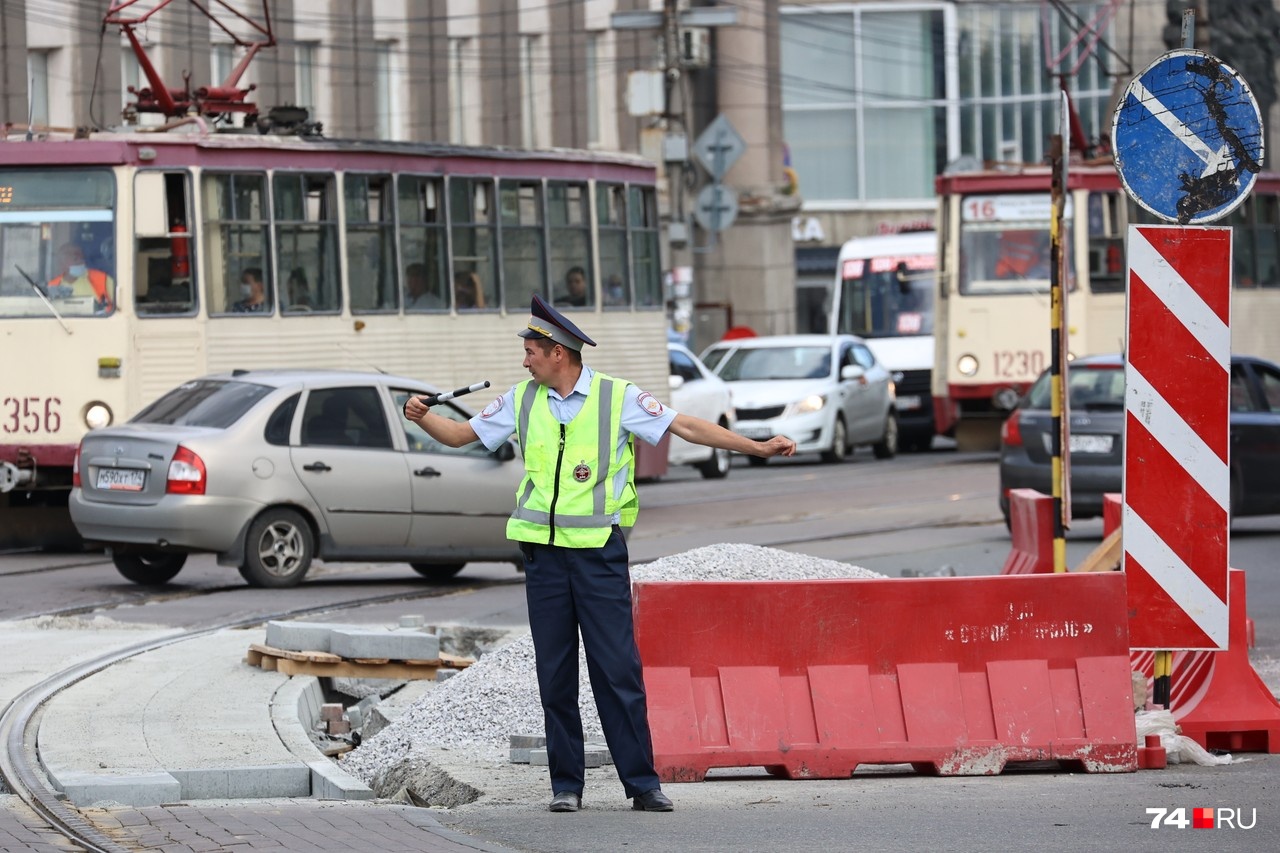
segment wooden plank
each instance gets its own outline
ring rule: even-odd
[[[338,663],[306,661],[298,661],[286,658],[276,659],[278,671],[287,675],[311,675],[320,677],[368,678],[407,680],[434,679],[439,667],[432,665],[408,665],[403,663],[393,662],[382,664],[362,664],[344,660]]]
[[[1078,572],[1103,572],[1119,570],[1123,552],[1121,528],[1117,527],[1091,552],[1084,559],[1073,571]]]

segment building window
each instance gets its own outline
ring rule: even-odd
[[[1050,136],[1058,132],[1057,121],[1060,99],[1058,80],[1046,68],[1044,23],[1049,26],[1047,42],[1059,69],[1067,70],[1079,64],[1081,68],[1067,83],[1085,135],[1097,140],[1109,131],[1112,117],[1107,105],[1111,95],[1107,68],[1099,65],[1110,57],[1094,55],[1081,63],[1081,52],[1087,42],[1077,43],[1076,33],[1064,26],[1058,14],[1042,19],[1038,6],[1022,4],[960,6],[957,11],[960,152],[987,160],[1038,162],[1044,159]],[[1101,3],[1072,4],[1073,11],[1085,20],[1090,20],[1105,6]]]
[[[31,125],[46,126],[50,124],[49,101],[49,51],[29,51],[27,64],[29,117]]]
[[[400,120],[399,111],[397,76],[395,64],[395,43],[391,41],[383,41],[376,44],[376,70],[375,93],[376,127],[378,138],[391,140],[400,138],[398,125]]]
[[[1059,83],[1046,67],[1040,5],[1025,3],[922,4],[909,10],[895,4],[824,7],[795,7],[784,10],[780,32],[785,135],[806,203],[841,205],[890,200],[933,198],[933,178],[955,157],[965,153],[989,160],[1041,161],[1056,127]],[[1088,135],[1096,138],[1109,126],[1107,73],[1093,57],[1067,82]],[[1048,41],[1054,54],[1067,51],[1057,67],[1069,69],[1078,62],[1083,46],[1072,42],[1075,35],[1056,15],[1048,17]],[[1088,21],[1105,3],[1071,3],[1072,10]],[[946,56],[955,56],[955,77],[949,81]],[[948,83],[958,96],[947,100]]]
[[[333,175],[276,172],[273,179],[274,223],[277,251],[277,278],[281,304],[285,313],[300,311],[336,312],[342,307],[337,238],[337,210]],[[306,302],[295,294],[306,293]]]
[[[598,146],[601,141],[600,85],[601,81],[601,71],[599,57],[599,49],[602,35],[594,32],[587,34],[585,66],[584,71],[586,95],[586,122],[587,142],[589,146]]]
[[[480,127],[481,107],[479,63],[473,38],[458,38],[449,40],[450,139],[456,144],[476,144],[480,142]]]
[[[362,270],[361,275],[350,276],[350,300],[353,313],[373,311],[394,311],[399,307],[395,251],[394,195],[390,175],[346,174],[343,179],[346,220],[346,242],[348,263],[351,269]]]
[[[317,89],[316,80],[319,43],[315,42],[300,42],[295,46],[296,64],[296,105],[307,108],[312,119],[316,117],[317,107],[315,96]]]
[[[550,58],[546,52],[546,39],[540,35],[521,35],[520,40],[521,145],[526,148],[547,147],[550,143]]]
[[[946,162],[944,44],[944,14],[941,7],[902,11],[891,7],[863,6],[832,11],[810,10],[783,15],[781,29],[782,79],[785,135],[806,201],[854,201],[931,197],[933,177]]]
[[[551,299],[547,291],[544,258],[542,194],[540,182],[533,180],[504,180],[500,182],[501,240],[504,302],[509,307],[528,305],[534,293]]]
[[[230,76],[235,66],[235,45],[228,43],[216,43],[211,46],[211,82],[215,85],[221,86]]]

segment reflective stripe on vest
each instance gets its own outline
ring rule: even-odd
[[[581,411],[563,428],[550,411],[547,389],[529,379],[517,386],[517,433],[524,454],[526,473],[517,492],[517,506],[507,524],[507,535],[511,540],[582,548],[600,547],[608,540],[615,514],[626,527],[634,524],[638,507],[634,485],[633,439],[628,439],[621,461],[614,458],[621,431],[621,414],[627,384],[597,372],[593,377],[591,389]],[[629,473],[621,500],[612,496],[614,478],[625,465]],[[573,475],[581,464],[591,469],[583,481]]]

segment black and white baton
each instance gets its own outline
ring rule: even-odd
[[[438,394],[426,395],[419,397],[428,408],[430,407],[466,394],[481,390],[490,387],[490,381],[484,381],[450,391]],[[408,400],[406,400],[405,406],[406,410],[404,414],[407,419],[407,406]]]

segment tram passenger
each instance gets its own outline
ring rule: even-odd
[[[574,266],[567,271],[565,277],[566,292],[555,299],[555,304],[559,306],[582,307],[589,305],[586,272],[582,266]]]
[[[263,313],[270,311],[270,305],[266,297],[266,290],[262,275],[262,269],[255,267],[251,267],[244,270],[241,277],[241,299],[233,304],[232,309],[233,313]]]
[[[455,275],[455,301],[458,309],[482,309],[486,307],[484,291],[478,274],[473,271],[457,271]]]
[[[430,291],[424,264],[415,262],[408,265],[405,270],[406,290],[406,311],[438,310],[446,307],[440,295]]]
[[[672,811],[673,805],[662,791],[655,768],[640,659],[634,636],[628,551],[622,530],[636,521],[634,436],[656,446],[668,431],[688,441],[760,457],[795,454],[795,442],[781,435],[759,443],[702,419],[666,408],[657,398],[624,380],[611,378],[584,365],[581,350],[596,343],[557,310],[535,294],[526,328],[522,329],[524,366],[533,377],[516,385],[467,422],[431,413],[421,397],[409,397],[403,413],[441,443],[455,448],[480,440],[492,451],[518,432],[526,466],[517,506],[507,524],[507,537],[519,543],[524,556],[525,585],[540,695],[545,717],[553,812],[577,812],[581,806],[585,769],[583,731],[579,708],[579,633],[585,650],[592,689],[615,768],[635,811]]]
[[[74,242],[67,242],[58,249],[57,256],[60,274],[48,282],[50,293],[56,297],[61,293],[68,297],[94,298],[94,312],[105,313],[113,310],[113,297],[115,285],[111,276],[102,270],[88,267],[81,246]],[[54,288],[70,288],[69,292],[65,290],[59,291]]]

